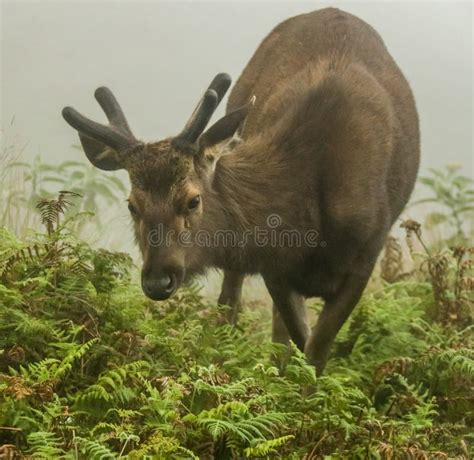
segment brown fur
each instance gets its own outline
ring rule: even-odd
[[[388,231],[408,200],[414,184],[419,162],[419,137],[417,113],[410,88],[376,31],[360,19],[336,9],[329,8],[289,19],[276,27],[260,45],[232,91],[228,105],[229,113],[243,105],[255,94],[257,102],[248,117],[242,134],[243,138],[229,154],[214,158],[215,150],[195,153],[168,140],[134,147],[124,166],[130,173],[132,188],[130,200],[136,211],[135,230],[144,258],[143,272],[151,276],[167,267],[180,273],[180,279],[211,267],[224,268],[225,276],[220,302],[238,308],[244,274],[262,274],[275,304],[274,340],[286,341],[287,332],[319,370],[323,369],[335,336],[361,296]],[[168,246],[151,247],[147,242],[149,232],[161,225],[178,233],[186,230],[195,236],[199,230],[211,234],[228,228],[240,235],[252,228],[269,229],[267,219],[273,213],[282,219],[275,232],[318,230],[318,247],[281,245],[260,247],[253,241],[242,247],[217,244],[206,247],[182,247],[175,238]],[[306,324],[303,297],[320,296],[325,300],[324,308],[311,334]],[[196,195],[202,196],[198,208],[190,212],[185,205]]]
[[[275,303],[285,318],[286,325],[297,344],[305,349],[310,360],[322,371],[334,336],[357,302],[366,284],[385,236],[406,203],[414,185],[419,163],[419,133],[417,112],[410,88],[376,31],[360,19],[336,9],[329,8],[292,18],[277,26],[263,42],[248,64],[229,98],[228,109],[234,110],[252,95],[256,95],[256,103],[246,122],[244,136],[246,142],[231,156],[225,157],[216,173],[216,182],[224,184],[221,196],[231,195],[244,180],[242,207],[230,202],[234,214],[252,222],[266,212],[281,213],[293,226],[303,230],[310,227],[319,229],[321,240],[326,242],[325,248],[299,250],[280,248],[262,256],[239,257],[262,272]],[[291,325],[296,303],[289,301],[290,293],[295,291],[308,296],[321,296],[327,301],[324,309],[308,340],[304,326]],[[243,263],[242,270],[250,269]]]

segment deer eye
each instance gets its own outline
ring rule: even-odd
[[[136,208],[133,204],[129,202],[128,204],[128,208],[133,218],[138,218],[138,212]]]
[[[188,210],[194,210],[199,206],[201,199],[200,195],[198,195],[194,197],[188,202]]]

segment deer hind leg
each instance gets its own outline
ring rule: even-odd
[[[305,353],[309,362],[315,366],[318,374],[322,373],[327,362],[332,344],[337,334],[359,301],[368,282],[377,258],[379,246],[372,244],[366,251],[362,251],[363,255],[358,258],[354,264],[355,271],[347,275],[337,292],[329,298],[325,299],[325,303],[315,325],[312,329],[311,333],[305,347]]]
[[[307,320],[306,310],[303,297],[290,289],[282,283],[264,278],[267,287],[274,303],[273,312],[273,319],[272,338],[274,342],[283,343],[288,343],[290,337],[299,349],[303,351],[309,332]]]
[[[225,270],[221,291],[217,304],[230,306],[231,307],[227,315],[227,321],[233,325],[237,325],[238,317],[241,307],[242,291],[242,287],[244,279],[244,275],[239,272],[229,270]]]

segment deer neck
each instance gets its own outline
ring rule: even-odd
[[[218,214],[213,216],[221,229],[227,229],[239,232],[264,225],[267,215],[277,211],[271,205],[277,202],[276,196],[279,172],[275,170],[268,158],[264,158],[251,146],[240,147],[233,153],[223,156],[216,165],[210,195],[210,208]]]

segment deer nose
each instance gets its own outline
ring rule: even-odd
[[[177,287],[177,277],[174,273],[170,272],[171,273],[163,273],[157,276],[152,274],[146,275],[142,274],[142,288],[146,296],[153,300],[164,300],[170,297],[175,291]]]

